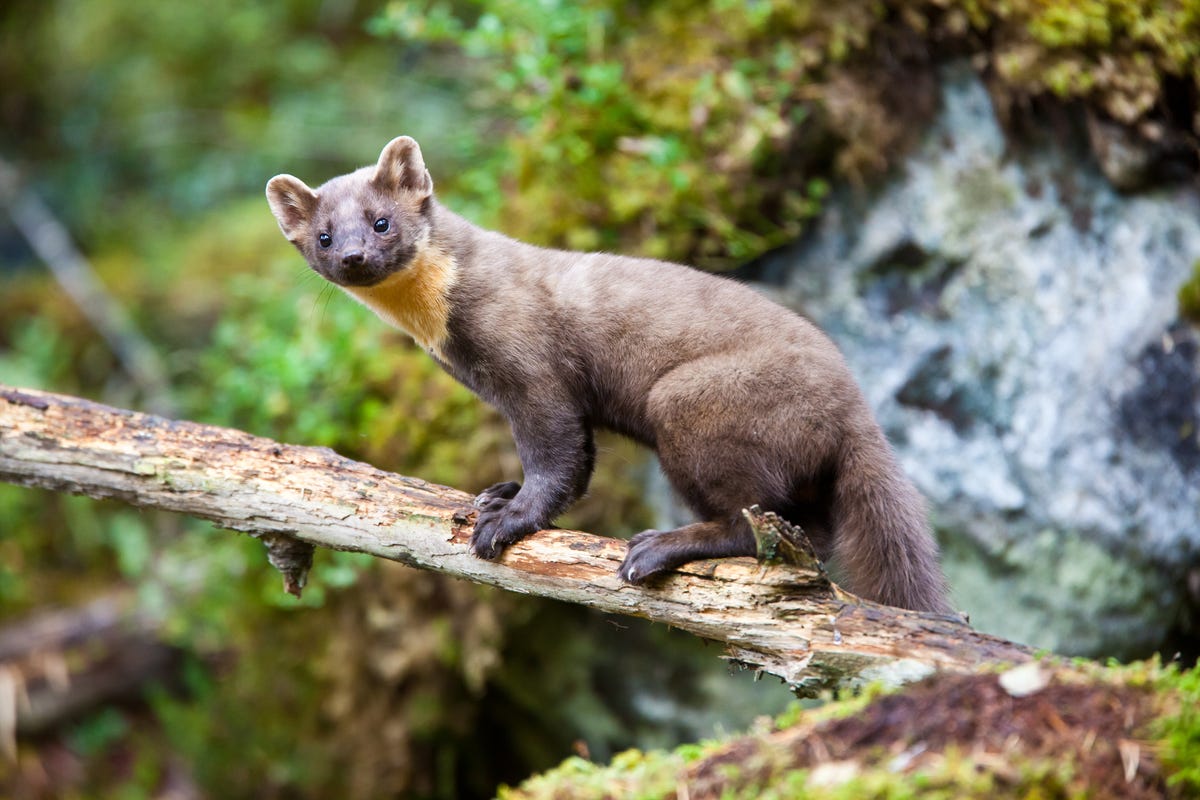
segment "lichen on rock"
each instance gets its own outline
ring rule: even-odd
[[[1150,652],[1188,618],[1187,572],[1200,550],[1197,415],[1200,411],[1200,365],[1194,332],[1178,322],[1177,289],[1188,278],[1200,246],[1200,200],[1187,190],[1167,187],[1135,197],[1118,193],[1078,149],[1051,142],[1028,148],[1005,140],[984,86],[968,67],[946,70],[941,115],[899,173],[871,193],[838,192],[808,238],[762,265],[761,275],[774,279],[841,345],[911,474],[931,501],[959,604],[982,629],[1065,653],[1131,655]]]

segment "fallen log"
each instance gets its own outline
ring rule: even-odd
[[[625,584],[615,574],[626,550],[624,541],[575,531],[543,530],[516,544],[494,563],[474,557],[468,546],[474,514],[468,493],[379,470],[322,448],[282,444],[244,432],[109,407],[83,399],[0,385],[0,480],[183,513],[263,538],[290,591],[301,590],[313,546],[365,553],[484,584],[662,622],[725,645],[727,658],[779,677],[801,692],[874,680],[897,683],[940,671],[968,672],[988,663],[1026,661],[1032,653],[1024,646],[978,632],[958,618],[880,606],[843,593],[816,567],[739,558],[696,562],[644,588]]]
[[[43,734],[83,715],[103,704],[136,697],[148,682],[169,680],[179,663],[179,652],[161,640],[158,621],[137,607],[131,592],[113,592],[93,599],[80,606],[39,612],[0,629],[0,752],[14,757],[16,736]]]

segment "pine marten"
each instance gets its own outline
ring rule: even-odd
[[[594,429],[614,430],[654,449],[670,482],[701,520],[674,530],[641,532],[632,538],[618,575],[634,585],[692,560],[756,554],[756,543],[741,510],[755,504],[803,527],[821,558],[834,560],[849,590],[877,602],[918,610],[948,612],[946,590],[922,498],[904,474],[837,348],[814,324],[733,280],[653,259],[543,249],[479,228],[439,204],[417,141],[403,135],[387,144],[376,163],[312,188],[291,175],[276,175],[265,191],[280,228],[316,272],[374,311],[382,320],[407,332],[450,374],[500,411],[511,425],[525,481],[500,483],[481,492],[471,546],[479,557],[495,560],[507,546],[550,524],[587,490],[595,459]]]

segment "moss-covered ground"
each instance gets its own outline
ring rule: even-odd
[[[1200,796],[1200,669],[1185,670],[1151,661],[1128,666],[1068,665],[1044,662],[1003,673],[935,676],[891,694],[836,701],[815,710],[787,715],[745,735],[669,751],[623,753],[604,766],[573,757],[556,769],[499,792],[500,800],[554,800],[602,798],[737,798],[850,799],[965,798],[1187,798]]]

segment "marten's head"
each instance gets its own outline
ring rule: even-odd
[[[375,165],[332,179],[314,190],[293,175],[276,175],[266,186],[267,199],[285,237],[299,249],[311,267],[329,281],[343,287],[372,287],[409,266],[428,242],[430,236],[433,183],[415,139],[401,135],[387,144]]]

